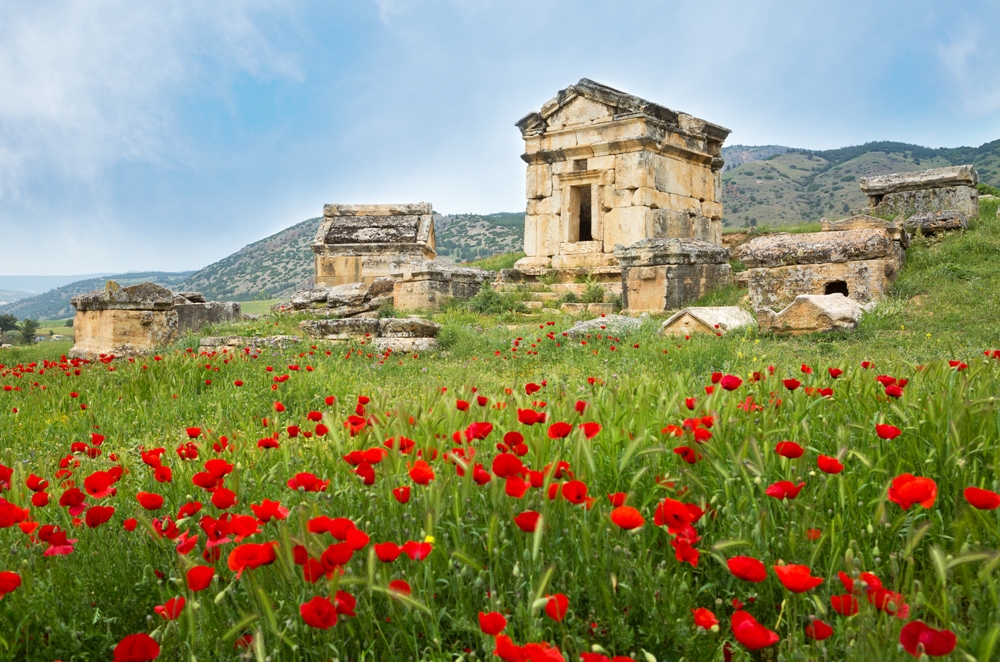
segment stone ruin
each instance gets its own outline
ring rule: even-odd
[[[749,312],[737,306],[721,306],[719,307],[690,307],[682,309],[664,321],[660,328],[660,334],[665,335],[680,335],[689,336],[695,334],[708,334],[720,336],[730,331],[755,325],[755,319]]]
[[[509,277],[531,279],[556,269],[567,281],[580,274],[618,281],[619,272],[615,245],[629,246],[647,238],[695,238],[721,245],[721,148],[730,130],[583,78],[516,123],[525,142],[527,210],[525,222],[524,258],[516,264]]]
[[[406,352],[431,350],[438,347],[437,336],[441,326],[433,322],[416,317],[400,318],[368,319],[363,318],[341,319],[313,319],[300,322],[300,327],[312,338],[335,342],[358,341],[369,343],[379,351],[384,352],[388,350]]]
[[[907,230],[914,232],[918,231],[928,234],[944,230],[965,229],[969,219],[979,215],[978,175],[973,165],[962,165],[907,173],[897,173],[861,178],[860,185],[862,192],[869,197],[869,214],[888,217],[902,216]]]
[[[278,311],[309,310],[325,317],[378,317],[378,309],[390,304],[398,310],[436,309],[452,298],[466,299],[475,295],[491,274],[480,269],[456,266],[436,259],[432,204],[428,203],[353,205],[327,204],[324,208],[324,216],[313,245],[315,263],[314,288],[296,292],[289,302],[273,306]]]
[[[157,347],[171,343],[183,333],[196,331],[208,324],[241,319],[241,304],[233,302],[207,302],[200,293],[190,292],[174,294],[169,290],[153,283],[145,283],[123,287],[113,281],[108,281],[104,289],[93,291],[73,297],[70,301],[77,311],[73,323],[75,343],[70,352],[70,357],[95,359],[102,355],[131,356],[151,351]]]
[[[620,263],[621,273],[623,309],[629,313],[674,310],[712,290],[730,284],[732,276],[728,249],[701,239],[657,239],[643,239],[627,247],[616,245],[614,254]]]
[[[767,307],[757,310],[757,320],[760,330],[782,335],[800,335],[810,333],[836,331],[850,331],[856,328],[865,310],[864,306],[840,293],[824,295],[797,295],[792,303],[778,313]]]
[[[736,248],[736,257],[748,269],[746,274],[750,303],[754,310],[765,308],[782,308],[790,304],[800,295],[823,295],[840,294],[862,304],[873,302],[883,297],[899,273],[909,242],[909,235],[899,222],[890,222],[868,216],[856,216],[824,225],[824,231],[804,234],[776,233],[756,237]]]

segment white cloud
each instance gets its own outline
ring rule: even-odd
[[[982,23],[967,23],[958,34],[950,35],[945,42],[939,45],[939,55],[944,66],[958,95],[957,101],[966,115],[978,118],[987,116],[1000,110],[1000,42],[996,40],[995,30],[987,30]]]
[[[110,166],[121,161],[167,164],[183,158],[187,147],[175,124],[176,106],[195,83],[218,87],[239,71],[258,77],[297,77],[296,62],[276,51],[256,24],[257,17],[289,4],[278,0],[201,2],[194,0],[137,3],[126,0],[65,0],[61,2],[29,3],[13,1],[0,4],[0,198],[18,197],[34,176],[48,178],[53,175],[72,183],[92,183]]]

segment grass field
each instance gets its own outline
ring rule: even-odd
[[[896,289],[853,334],[779,339],[754,332],[677,341],[657,336],[655,319],[628,336],[595,334],[580,341],[561,335],[573,321],[553,311],[485,316],[454,309],[440,314],[442,351],[381,355],[365,344],[303,345],[262,355],[197,356],[192,337],[141,361],[77,366],[60,361],[60,343],[3,351],[0,364],[0,473],[0,570],[16,574],[0,577],[0,660],[111,659],[116,646],[148,647],[137,659],[157,659],[384,660],[579,660],[582,653],[647,660],[903,660],[919,649],[953,660],[991,660],[1000,653],[1000,523],[990,506],[1000,460],[1000,362],[983,353],[1000,347],[997,323],[1000,226],[985,204],[983,216],[963,235],[915,241]],[[205,332],[297,333],[297,319],[266,315],[258,320]],[[738,302],[744,293],[734,289],[715,294],[716,302]],[[318,492],[305,472],[329,482]]]

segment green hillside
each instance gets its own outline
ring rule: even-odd
[[[861,177],[896,172],[905,172],[970,163],[976,166],[982,183],[997,185],[1000,181],[1000,139],[977,148],[966,147],[933,149],[903,143],[881,142],[826,151],[812,151],[796,149],[739,165],[723,173],[724,226],[728,228],[791,224],[818,220],[822,217],[838,218],[866,205],[868,200],[861,192],[858,181]]]
[[[0,313],[11,313],[19,318],[46,319],[60,319],[71,317],[75,312],[70,302],[73,296],[94,290],[103,288],[107,280],[113,280],[124,286],[147,282],[152,282],[176,290],[178,285],[193,272],[131,272],[105,277],[93,278],[77,281],[35,296],[28,297],[0,307]]]

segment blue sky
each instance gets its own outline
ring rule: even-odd
[[[323,203],[430,201],[443,213],[523,210],[524,169],[515,121],[584,76],[733,129],[728,144],[777,144],[818,149],[892,139],[934,147],[982,144],[1000,137],[1000,2],[885,1],[880,2],[577,0],[276,0],[140,2],[125,0],[0,1],[0,274],[52,274],[197,269],[257,239],[321,212]]]

